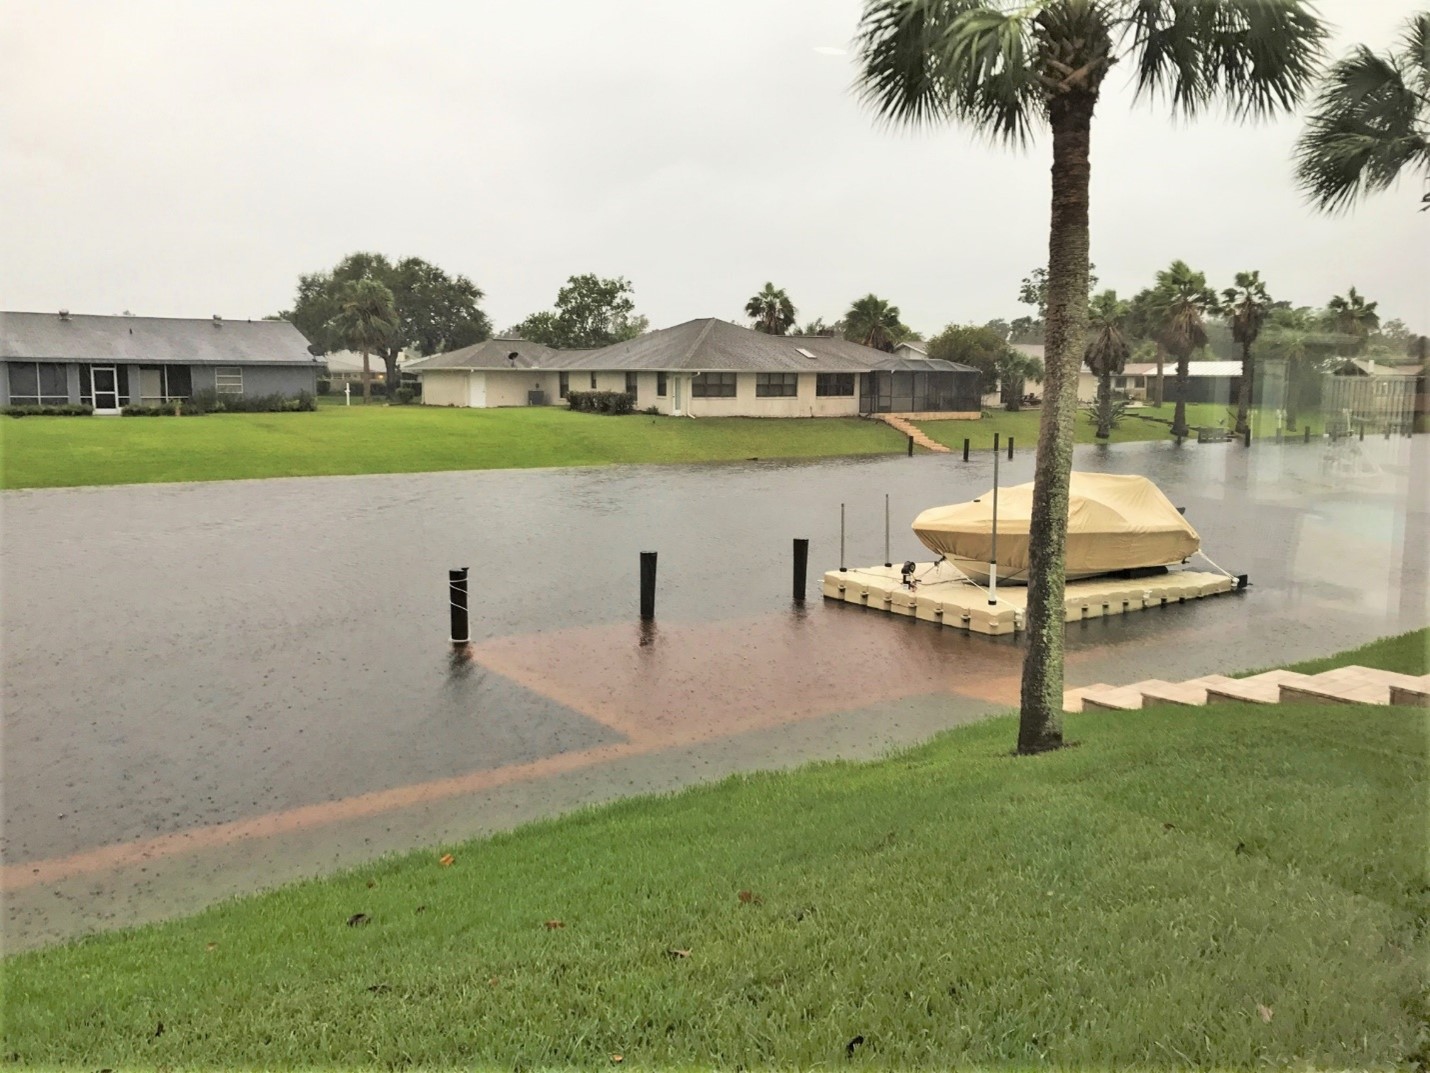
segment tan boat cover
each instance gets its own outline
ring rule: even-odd
[[[1199,536],[1156,485],[1144,477],[1073,472],[1071,476],[1066,575],[1072,578],[1132,568],[1160,566],[1179,562],[1199,550]],[[924,545],[954,562],[989,563],[992,559],[992,491],[970,502],[927,509],[914,520],[912,529]],[[998,489],[997,559],[1000,577],[1026,577],[1028,566],[1028,534],[1033,487],[1031,483]]]

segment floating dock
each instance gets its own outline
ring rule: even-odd
[[[917,563],[912,575],[918,582],[911,588],[903,583],[901,566],[870,566],[825,572],[822,587],[824,597],[982,634],[999,635],[1018,633],[1023,629],[1028,589],[1023,585],[999,585],[996,603],[990,604],[987,589],[970,581],[947,563]],[[1217,573],[1175,569],[1165,574],[1127,579],[1111,576],[1067,582],[1065,594],[1065,620],[1070,622],[1127,613],[1235,591],[1238,579]]]

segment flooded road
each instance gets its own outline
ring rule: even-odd
[[[963,462],[955,454],[872,460],[339,477],[4,493],[3,508],[3,837],[6,939],[11,947],[197,907],[221,896],[400,849],[431,845],[620,794],[667,789],[729,772],[835,755],[868,756],[1007,706],[1016,696],[1021,642],[965,634],[814,599],[801,610],[790,603],[790,538],[811,538],[811,582],[839,564],[839,504],[847,504],[849,565],[884,561],[884,495],[893,507],[892,559],[927,558],[908,524],[924,507],[971,498],[991,486],[992,457]],[[1186,511],[1208,555],[1227,571],[1251,575],[1248,593],[1069,626],[1068,685],[1199,674],[1283,663],[1426,624],[1429,437],[1325,446],[1141,444],[1078,449],[1077,468],[1149,475]],[[472,568],[472,659],[453,664],[447,642],[446,570]],[[660,553],[656,629],[636,625],[638,551]],[[1032,456],[1001,463],[1004,484],[1031,480]]]

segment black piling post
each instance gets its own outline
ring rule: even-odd
[[[909,435],[907,442],[907,457],[913,457],[915,443],[912,435]]]
[[[1359,432],[1358,438],[1359,442],[1364,442],[1365,436],[1365,426],[1363,422],[1359,425],[1358,434]]]
[[[996,455],[1000,449],[1000,433],[996,432],[993,435],[993,453]]]
[[[970,453],[970,440],[966,437],[963,442],[963,452],[962,459],[965,463],[969,461]]]
[[[1282,442],[1283,435],[1282,433],[1282,429],[1278,426],[1275,433],[1275,441],[1279,446]]]
[[[640,552],[640,616],[642,620],[653,620],[655,616],[655,602],[657,563],[657,552]]]
[[[793,599],[797,602],[803,602],[806,597],[806,587],[809,540],[805,538],[794,538],[793,543]]]
[[[452,644],[458,646],[469,643],[468,598],[468,567],[463,568],[449,570],[450,638]]]
[[[1249,426],[1244,433],[1244,445],[1246,448],[1250,448],[1252,440],[1252,433]]]
[[[1308,444],[1310,442],[1311,434],[1311,427],[1309,424],[1304,426],[1303,442]]]
[[[1014,437],[1010,435],[1007,446],[1007,456],[1009,461],[1012,461],[1014,457]]]
[[[840,541],[840,572],[847,572],[845,544],[846,545],[845,535],[846,531],[846,517],[845,504],[841,502]]]

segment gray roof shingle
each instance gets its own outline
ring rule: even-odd
[[[321,364],[308,350],[308,342],[292,324],[284,321],[244,321],[71,314],[62,319],[58,314],[0,311],[0,360],[213,364]]]
[[[547,369],[558,368],[551,361],[559,352],[541,344],[513,338],[494,338],[461,349],[434,355],[409,363],[404,367],[405,371],[416,372],[449,369],[459,370],[520,369]],[[510,359],[512,354],[518,355],[515,359]]]

